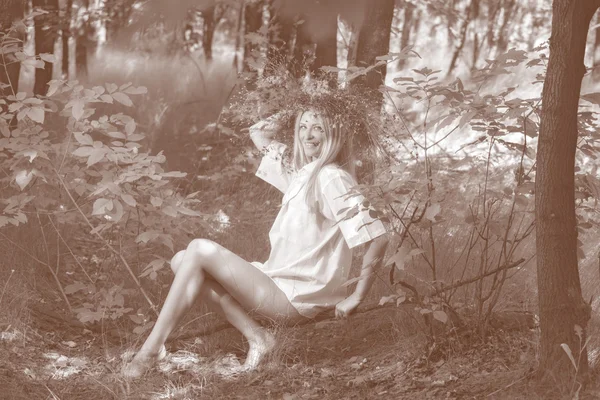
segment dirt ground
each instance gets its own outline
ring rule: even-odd
[[[0,398],[9,400],[42,399],[266,399],[298,400],[303,399],[522,399],[551,398],[543,389],[532,386],[530,375],[535,366],[536,329],[507,332],[497,329],[484,341],[464,333],[447,333],[437,338],[435,347],[428,345],[421,321],[410,305],[380,307],[373,305],[345,320],[326,319],[296,327],[271,327],[278,340],[278,346],[260,370],[236,376],[228,374],[229,368],[244,360],[246,346],[240,334],[225,323],[217,321],[203,325],[190,323],[167,344],[170,355],[140,380],[129,382],[120,377],[119,370],[132,353],[130,343],[115,330],[93,331],[63,320],[46,305],[39,303],[32,308],[26,329],[10,326],[0,326]],[[600,391],[588,390],[584,398],[600,398]],[[557,398],[569,398],[569,387]]]

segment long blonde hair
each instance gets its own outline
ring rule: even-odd
[[[352,135],[346,131],[340,118],[333,118],[328,113],[318,110],[305,110],[298,113],[295,121],[294,132],[294,140],[293,163],[296,170],[300,169],[311,162],[305,153],[299,135],[301,120],[303,116],[306,112],[313,112],[321,117],[326,140],[324,141],[319,158],[315,161],[315,165],[307,181],[306,200],[310,208],[317,199],[317,179],[322,168],[329,164],[335,164],[347,172],[356,180],[355,167],[355,162],[352,150]]]

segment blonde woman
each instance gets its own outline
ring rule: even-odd
[[[185,250],[178,252],[170,262],[175,277],[160,314],[150,334],[135,357],[123,370],[124,375],[131,378],[141,377],[166,352],[164,344],[177,322],[198,298],[221,313],[248,340],[249,348],[243,370],[254,370],[275,345],[275,337],[252,317],[257,316],[292,325],[328,309],[335,309],[335,317],[344,317],[352,313],[366,296],[372,282],[372,269],[382,259],[387,241],[383,224],[364,209],[351,218],[344,218],[344,211],[364,203],[364,198],[352,189],[356,184],[351,143],[340,124],[334,124],[330,115],[323,111],[305,110],[298,114],[295,124],[293,158],[287,163],[286,146],[273,140],[272,121],[262,121],[249,129],[255,146],[265,154],[256,175],[284,193],[281,208],[270,232],[271,254],[265,263],[250,263],[218,244],[204,239],[193,239]],[[345,286],[351,265],[353,249],[361,245],[367,246],[362,265],[361,278],[349,297]]]

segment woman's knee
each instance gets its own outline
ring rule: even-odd
[[[170,264],[171,270],[176,274],[183,259],[185,252],[185,250],[181,250],[176,253],[172,258]]]
[[[200,265],[204,267],[216,260],[219,250],[219,245],[212,241],[207,239],[193,239],[189,244],[186,251],[190,251],[200,259]]]

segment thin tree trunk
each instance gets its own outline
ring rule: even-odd
[[[388,54],[391,31],[391,26],[393,18],[394,0],[370,0],[365,2],[365,19],[358,36],[356,60],[356,65],[365,67],[376,63],[376,57]],[[377,68],[371,71],[363,77],[356,80],[356,84],[362,84],[374,89],[378,89],[385,82],[386,70],[386,65]]]
[[[540,327],[540,346],[539,375],[542,381],[570,388],[575,370],[561,344],[567,344],[575,360],[579,360],[579,378],[585,377],[588,370],[587,351],[580,352],[580,346],[585,340],[585,331],[591,310],[582,297],[577,258],[577,237],[574,190],[575,157],[578,132],[577,127],[577,114],[582,78],[585,72],[584,56],[590,20],[600,4],[599,0],[553,0],[552,31],[548,67],[542,95],[543,108],[538,146],[535,198],[537,268]],[[581,329],[582,343],[576,333],[577,326]]]
[[[593,54],[593,68],[592,77],[594,82],[597,82],[600,78],[600,25],[600,11],[596,15],[595,24],[593,24],[597,26],[594,33]]]
[[[311,72],[318,73],[323,66],[337,66],[337,42],[338,20],[337,14],[332,14],[324,21],[323,31],[316,43],[315,58],[311,66]],[[335,85],[337,81],[337,74],[330,74],[329,76],[331,85]]]
[[[69,44],[69,40],[71,36],[72,10],[73,6],[73,0],[67,0],[65,6],[65,11],[62,23],[63,27],[62,32],[62,75],[63,79],[68,79],[69,75],[69,62],[70,64],[69,51],[70,47]]]
[[[465,45],[466,41],[468,27],[473,19],[473,13],[477,6],[478,7],[479,0],[471,0],[470,4],[465,11],[466,16],[461,26],[460,31],[459,42],[454,51],[449,66],[447,74],[448,76],[451,75],[455,68],[459,57]]]
[[[403,22],[400,41],[400,49],[404,49],[406,47],[410,44],[410,39],[413,22],[413,18],[415,7],[413,3],[407,1],[403,2],[404,8],[403,17]],[[401,58],[398,62],[398,69],[401,70],[403,69],[406,63],[406,58]]]
[[[375,64],[378,56],[389,54],[389,48],[394,9],[394,0],[366,0],[365,5],[365,19],[358,34],[356,58],[356,65],[360,67],[367,67]],[[374,175],[376,160],[367,132],[361,132],[355,138],[356,148],[360,149],[357,153],[357,157],[364,166],[357,171],[358,180],[369,183],[374,182]],[[350,83],[354,85],[363,86],[376,90],[385,83],[387,65],[382,65]],[[383,103],[383,96],[379,96],[379,104],[373,105],[379,110]]]
[[[34,18],[35,42],[35,53],[38,55],[42,53],[54,53],[54,46],[57,35],[57,25],[55,21],[58,15],[58,0],[33,0],[32,4],[34,8],[41,8],[48,12],[48,14],[41,15]],[[53,63],[45,63],[45,68],[36,68],[35,73],[34,94],[39,95],[46,95],[48,82],[52,79]]]
[[[85,80],[88,75],[88,59],[89,55],[94,53],[96,49],[96,33],[90,16],[80,23],[77,31],[75,51],[76,77],[80,80]],[[90,0],[84,0],[80,5],[88,15],[91,14],[90,5]]]
[[[287,67],[292,55],[292,39],[294,31],[294,21],[290,18],[282,15],[279,9],[275,6],[275,2],[271,0],[269,7],[270,18],[269,25],[269,31],[267,57],[267,64],[265,70],[265,74],[267,74],[283,65]]]
[[[314,45],[311,40],[309,29],[307,28],[308,24],[305,16],[300,16],[299,19],[305,21],[297,25],[295,38],[293,48],[293,54],[291,62],[290,69],[295,77],[298,78],[302,77],[306,72],[314,57]]]
[[[214,16],[215,10],[215,5],[202,11],[203,26],[203,30],[202,41],[203,49],[206,61],[212,61],[213,57],[213,43],[214,31],[216,23]]]
[[[25,0],[5,0],[0,2],[0,31],[4,33],[10,32],[9,37],[25,40],[25,32],[21,29],[12,29],[13,22],[20,20],[24,17],[25,4]],[[0,85],[0,96],[4,96],[18,93],[18,84],[21,64],[17,62],[11,63],[6,60],[8,65],[5,65],[0,57],[0,84],[10,85],[4,90]]]
[[[263,3],[261,2],[248,3],[244,8],[244,34],[253,33],[257,33],[260,31],[263,24]],[[250,66],[251,60],[255,60],[260,57],[260,46],[255,43],[244,39],[244,52],[243,71],[248,72],[252,70]]]
[[[516,7],[515,0],[507,0],[504,10],[503,22],[499,30],[497,44],[498,44],[497,51],[497,55],[502,54],[506,52],[508,48],[509,39],[508,38],[509,34],[508,29],[509,23],[514,17]]]

